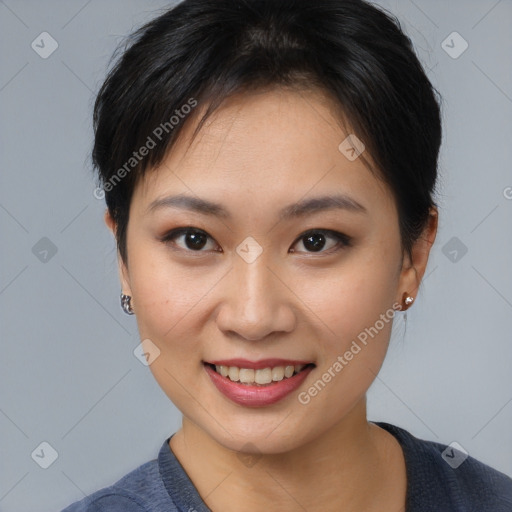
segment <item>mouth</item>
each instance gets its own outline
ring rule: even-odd
[[[211,381],[218,391],[227,398],[238,405],[246,407],[266,407],[277,403],[289,396],[297,390],[307,378],[310,372],[316,367],[315,363],[307,361],[276,359],[266,359],[255,362],[244,359],[231,359],[229,360],[203,362],[203,366]]]
[[[315,367],[315,363],[307,363],[291,364],[295,362],[291,361],[287,364],[253,363],[237,366],[230,364],[217,364],[206,362],[203,364],[218,374],[234,383],[255,387],[268,387],[280,382],[291,379],[299,374]]]

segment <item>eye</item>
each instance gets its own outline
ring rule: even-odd
[[[185,227],[172,230],[159,239],[165,243],[173,243],[182,249],[187,250],[191,250],[197,252],[206,252],[201,250],[206,246],[207,246],[208,240],[214,241],[207,233],[197,228],[189,227]],[[184,245],[180,245],[174,241],[182,237]]]
[[[325,253],[334,252],[350,245],[351,238],[343,233],[331,230],[314,229],[303,233],[294,244],[302,243],[306,250],[305,252],[321,252]],[[215,250],[222,253],[222,249],[215,249],[216,244],[213,238],[209,236],[206,232],[200,229],[192,227],[185,227],[172,230],[159,239],[164,243],[171,243],[184,250],[196,252],[206,252],[207,248],[208,242],[213,242],[213,246],[209,250]],[[176,242],[179,238],[183,239],[181,244]],[[289,252],[301,252],[292,248]],[[329,238],[335,243],[328,243]],[[327,247],[327,250],[323,250]]]
[[[330,230],[320,230],[316,229],[314,230],[310,230],[302,234],[297,241],[296,244],[300,242],[306,248],[306,252],[319,252],[323,250],[327,243],[328,249],[322,252],[335,252],[340,249],[351,245],[350,244],[351,238],[345,234]],[[334,240],[336,243],[330,245],[325,241],[329,239]],[[290,252],[296,252],[293,248]],[[334,251],[329,250],[334,248]]]

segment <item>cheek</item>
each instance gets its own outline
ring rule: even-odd
[[[193,273],[174,263],[158,250],[151,249],[143,250],[139,247],[134,253],[132,260],[131,285],[133,294],[136,299],[137,324],[141,340],[150,339],[159,350],[158,356],[149,367],[157,383],[180,411],[188,411],[190,407],[190,396],[199,396],[201,389],[200,373],[204,371],[197,358],[201,353],[201,332],[204,310],[208,292],[218,279],[209,276],[207,272]]]
[[[394,314],[393,306],[396,278],[393,268],[393,260],[375,257],[361,257],[337,272],[329,280],[326,276],[315,288],[315,292],[308,304],[315,313],[316,318],[321,318],[320,331],[317,336],[318,359],[318,370],[315,377],[298,397],[300,403],[306,406],[305,410],[311,413],[310,417],[322,417],[325,425],[334,424],[350,410],[365,394],[381,368],[388,348]]]
[[[372,350],[365,350],[365,356],[358,359],[380,359],[384,356],[391,329],[394,312],[392,308],[397,286],[396,266],[397,256],[376,247],[374,251],[354,255],[338,268],[331,271],[320,279],[316,279],[314,287],[307,279],[300,293],[301,297],[307,297],[306,304],[314,314],[315,322],[321,321],[319,325],[324,333],[322,347],[324,352],[330,359],[348,350],[354,340],[358,340],[361,346],[372,341]]]
[[[138,326],[141,339],[150,338],[158,345],[162,353],[172,351],[174,357],[185,356],[196,348],[194,344],[199,337],[192,334],[199,329],[197,310],[205,300],[208,292],[218,279],[207,272],[192,272],[173,262],[166,256],[165,252],[149,247],[145,251],[142,247],[131,253],[132,262],[130,280],[133,294],[136,298],[135,305]]]

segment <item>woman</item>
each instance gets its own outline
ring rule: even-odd
[[[144,356],[158,384],[183,414],[182,428],[164,441],[157,459],[144,464],[115,483],[68,507],[64,511],[292,511],[512,511],[512,479],[452,447],[418,439],[396,425],[366,420],[366,394],[384,361],[394,316],[414,304],[437,232],[438,211],[434,199],[441,132],[440,112],[436,94],[396,19],[362,0],[215,0],[186,0],[138,30],[99,92],[94,110],[95,140],[93,155],[108,206],[104,219],[118,242],[122,309],[136,315]]]

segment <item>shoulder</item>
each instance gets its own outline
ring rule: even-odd
[[[103,488],[70,505],[60,512],[158,512],[162,511],[173,512],[178,510],[170,499],[160,476],[157,459],[142,464],[142,465],[128,473],[112,485]]]
[[[404,429],[387,423],[373,422],[395,436],[403,448],[407,468],[408,488],[408,504],[412,510],[431,510],[426,504],[440,511],[469,511],[491,510],[495,512],[512,512],[512,478],[465,453],[462,448],[417,438]]]

